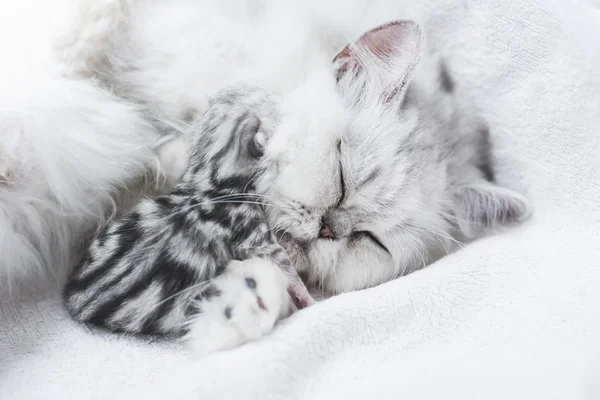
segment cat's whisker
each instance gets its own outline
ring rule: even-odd
[[[334,266],[333,270],[334,282],[334,293],[337,293],[338,282],[337,275],[337,270]]]
[[[325,271],[323,268],[319,268],[318,270],[319,274],[318,278],[319,282],[319,286],[322,288],[326,287],[325,286],[324,284],[325,280]]]
[[[425,268],[427,264],[426,263],[425,258],[423,254],[419,248],[419,246],[413,243],[409,244],[409,245],[415,252],[419,257],[421,259],[423,268]],[[405,269],[402,273],[403,276],[407,271]]]
[[[227,194],[220,196],[210,198],[208,201],[239,198],[256,197],[263,197],[262,195],[249,193],[230,193],[232,194]]]
[[[248,182],[244,188],[244,191],[247,191],[248,189],[248,187],[253,186],[256,181],[257,181],[259,177],[257,176],[255,177]]]
[[[244,201],[240,200],[241,201],[231,200],[225,200],[221,201],[215,201],[210,204],[250,204],[266,206],[267,207],[280,208],[282,208],[278,206],[270,203],[248,201]]]
[[[192,129],[192,125],[188,124],[184,122],[177,122],[173,120],[162,117],[157,110],[148,109],[145,114],[148,118],[157,122],[167,127],[176,132],[177,136],[186,134]],[[163,144],[171,140],[173,135],[166,135],[157,142],[156,147],[159,147]]]
[[[251,201],[253,197],[260,198],[267,200],[272,200],[271,206],[290,211],[292,208],[288,206],[288,208],[280,204],[276,204],[277,200],[275,197],[261,194],[245,193],[235,193],[216,197],[209,201],[214,203],[215,200],[235,199],[240,198],[249,198]]]
[[[235,200],[236,199],[230,200],[226,199],[222,200],[215,200],[217,201],[211,199],[206,201],[200,202],[184,208],[179,209],[170,214],[171,216],[189,212],[193,210],[198,207],[217,204],[248,204],[259,205],[267,207],[280,208],[279,206],[269,203],[261,202],[257,201]]]
[[[212,197],[211,199],[213,200],[230,198],[245,197],[258,197],[272,199],[276,199],[272,196],[270,196],[262,194],[246,192],[241,192],[237,193],[233,193],[225,194],[220,196]]]
[[[442,240],[441,241],[440,235],[433,232],[430,233],[433,233],[444,249],[446,253],[446,255],[450,254],[449,250],[448,249]]]
[[[197,289],[201,292],[212,282],[212,280],[208,280],[193,285],[182,290],[172,295],[167,297],[161,301],[156,304],[155,305],[156,308],[168,301],[174,298],[179,296],[184,293]]]
[[[449,235],[437,230],[435,230],[432,228],[419,227],[412,224],[405,224],[408,226],[414,229],[425,231],[443,238],[445,238],[453,242],[459,246],[459,247],[464,248],[465,244],[452,237]],[[445,245],[444,248],[446,248]]]
[[[282,239],[281,238],[286,236],[291,228],[291,226],[286,227],[282,233],[281,226],[281,221],[279,221],[278,220],[277,225],[272,228],[275,235],[277,238],[277,235],[281,234],[279,238],[276,239],[278,240]]]
[[[459,222],[465,223],[466,224],[484,228],[487,226],[485,223],[473,220],[469,220],[462,218],[458,217],[455,215],[449,212],[445,211],[439,211],[442,216],[450,221]]]
[[[459,246],[459,247],[464,248],[465,246],[465,244],[452,237],[449,235],[439,231],[435,231],[431,229],[426,229],[431,233],[440,236],[449,240],[453,242]]]
[[[252,197],[267,199],[267,200],[278,201],[275,197],[267,195],[262,194],[248,193],[234,193],[226,195],[220,196],[213,198],[215,200],[220,200],[220,199],[245,197],[254,198]]]
[[[422,228],[423,230],[436,236],[448,254],[450,253],[441,239],[442,238],[448,239],[456,244],[460,247],[463,248],[465,245],[461,242],[442,232],[433,230],[433,229]]]

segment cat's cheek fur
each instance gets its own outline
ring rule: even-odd
[[[234,348],[246,342],[256,340],[270,333],[278,320],[288,314],[290,307],[289,299],[287,293],[287,281],[285,276],[279,268],[271,261],[261,258],[253,258],[243,261],[233,261],[228,264],[225,272],[213,281],[218,294],[202,302],[200,306],[201,312],[190,322],[189,331],[184,338],[185,342],[195,356],[199,357],[207,355],[216,351]],[[248,285],[247,279],[251,279],[252,285]]]
[[[409,263],[396,263],[389,254],[364,241],[338,240],[319,239],[312,246],[308,253],[309,262],[311,267],[307,274],[310,283],[321,288],[327,293],[336,294],[365,288],[385,282],[398,276],[400,267]]]

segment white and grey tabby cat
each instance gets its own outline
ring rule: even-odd
[[[494,183],[486,124],[469,117],[475,111],[456,102],[461,85],[454,85],[436,58],[425,52],[422,30],[413,21],[396,21],[359,33],[354,26],[337,26],[296,7],[297,0],[207,0],[203,1],[85,0],[81,21],[63,49],[70,76],[92,77],[122,96],[144,106],[163,121],[192,122],[206,111],[208,98],[224,86],[241,82],[255,85],[281,97],[282,114],[287,118],[268,143],[266,152],[278,167],[268,192],[267,218],[299,271],[305,274],[308,282],[331,294],[373,286],[423,267],[456,248],[458,242],[472,240],[528,218],[529,202],[521,195]],[[349,34],[359,37],[344,46]],[[339,11],[340,15],[351,11],[351,6]]]
[[[202,353],[235,346],[247,340],[258,338],[271,330],[276,321],[291,312],[286,287],[302,308],[312,301],[290,262],[269,228],[263,208],[263,195],[276,172],[276,165],[264,156],[265,146],[281,121],[279,107],[275,99],[259,89],[246,87],[232,87],[219,93],[196,130],[187,168],[180,182],[170,194],[143,200],[129,212],[104,226],[71,276],[65,290],[66,308],[74,319],[116,331],[143,334],[176,335],[187,334],[186,338]]]

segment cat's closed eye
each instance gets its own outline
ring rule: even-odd
[[[376,245],[386,252],[390,253],[386,246],[382,243],[380,239],[377,238],[372,232],[368,231],[356,231],[352,233],[352,238],[355,240],[365,239],[369,240]]]
[[[340,159],[339,165],[340,171],[339,176],[340,174],[340,196],[337,205],[340,206],[344,200],[346,196],[346,189],[343,171],[343,167],[341,159],[341,141],[339,141],[337,146],[338,156]]]

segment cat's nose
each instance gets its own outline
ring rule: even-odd
[[[321,238],[334,239],[335,235],[333,231],[330,227],[326,222],[324,219],[321,224],[321,227],[319,233],[319,237]]]
[[[332,239],[334,238],[334,234],[330,227],[329,226],[324,224],[324,225],[321,226],[319,233],[319,237],[324,238]]]

